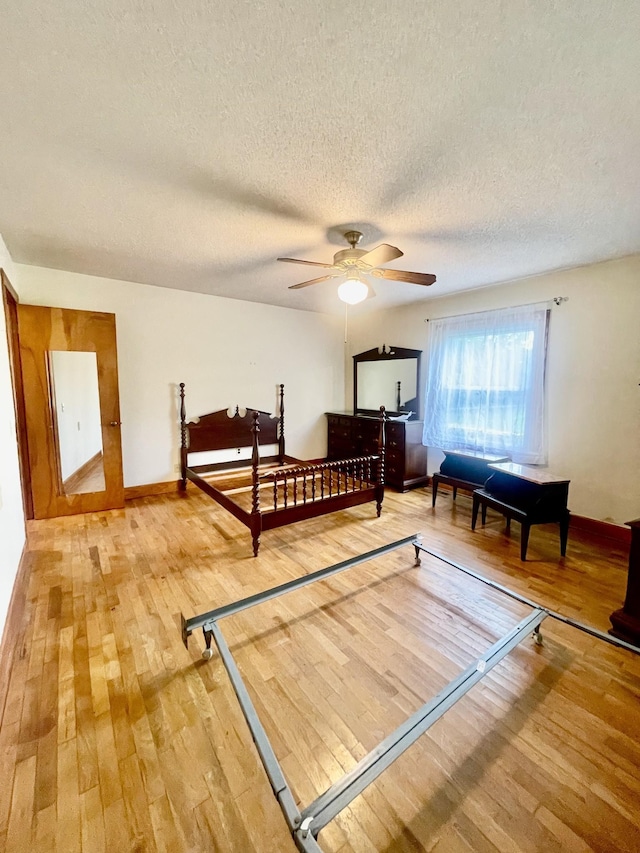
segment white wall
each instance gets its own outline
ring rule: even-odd
[[[178,382],[186,382],[187,416],[200,415],[236,404],[272,412],[275,408],[277,383],[285,383],[285,432],[288,453],[307,459],[326,455],[326,411],[341,407],[344,396],[344,348],[340,318],[324,315],[23,265],[19,267],[18,292],[23,303],[116,313],[116,317],[125,486],[175,480],[179,454]]]
[[[0,306],[0,523],[0,636],[3,629],[10,599],[25,539],[25,526],[22,501],[18,460],[14,405],[10,373],[4,309]],[[0,235],[0,264],[13,286],[17,291],[16,270]]]
[[[621,524],[640,515],[640,255],[421,302],[389,311],[358,315],[351,311],[348,356],[383,344],[427,350],[427,319],[547,300],[559,295],[570,299],[552,310],[548,354],[548,390],[549,468],[570,477],[570,509],[578,515]],[[352,402],[352,358],[346,357],[346,401]],[[429,471],[437,470],[443,455],[429,449]]]

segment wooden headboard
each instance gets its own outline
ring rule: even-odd
[[[278,440],[278,425],[279,419],[272,419],[267,412],[247,409],[244,418],[236,412],[230,419],[226,409],[205,415],[199,418],[198,422],[186,424],[188,439],[187,445],[189,452],[195,452],[250,447],[253,443],[252,425],[254,411],[259,413],[260,444],[275,444]]]
[[[181,444],[189,453],[238,448],[252,447],[254,443],[253,425],[255,420],[259,430],[258,438],[261,445],[278,444],[281,448],[280,452],[284,454],[284,386],[280,384],[280,416],[272,419],[270,413],[247,407],[245,415],[241,416],[237,406],[231,418],[226,409],[200,416],[194,423],[186,423],[185,394],[185,384],[180,382],[181,412]],[[258,416],[257,421],[254,417],[255,412]]]

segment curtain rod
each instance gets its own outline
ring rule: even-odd
[[[470,312],[453,315],[449,315],[434,318],[434,320],[451,319],[458,317],[471,316],[481,313],[486,313],[495,310],[506,310],[523,307],[533,307],[537,305],[548,305],[551,301],[557,306],[569,300],[569,297],[561,296],[557,296],[549,299],[537,302],[507,306],[503,308],[493,309],[484,309],[480,311]],[[425,318],[423,322],[428,323],[431,318]]]

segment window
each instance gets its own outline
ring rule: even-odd
[[[549,311],[540,305],[492,311],[432,321],[429,325],[429,360],[426,396],[423,444],[446,449],[471,450],[510,456],[517,463],[544,463],[546,459],[544,388],[547,332]]]

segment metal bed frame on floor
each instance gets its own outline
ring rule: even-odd
[[[422,543],[422,535],[415,534],[302,577],[186,620],[181,615],[182,637],[186,647],[192,631],[202,627],[205,640],[204,659],[210,659],[214,654],[210,643],[215,642],[237,697],[266,772],[298,850],[302,853],[323,853],[316,838],[321,830],[345,808],[370,784],[529,634],[541,644],[540,625],[548,616],[615,646],[640,654],[640,648],[544,607],[499,584],[428,549]],[[408,544],[414,545],[416,566],[421,564],[420,553],[426,553],[534,610],[494,644],[432,699],[419,709],[356,764],[354,768],[301,811],[297,805],[231,652],[218,625],[220,620],[400,548]]]

